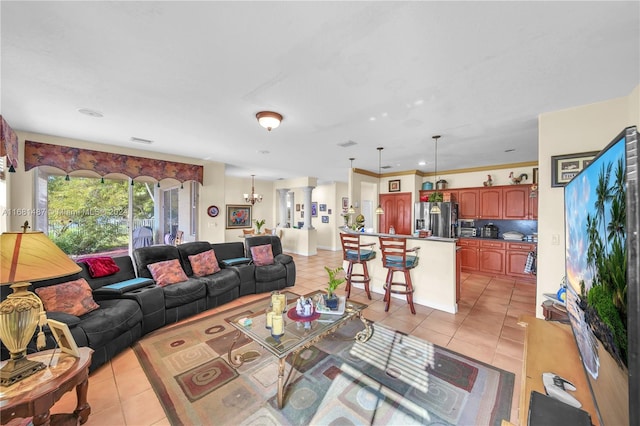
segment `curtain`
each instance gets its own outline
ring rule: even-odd
[[[16,134],[0,114],[0,158],[7,155],[7,165],[11,172],[11,167],[16,168],[18,164],[18,138]]]
[[[25,171],[36,167],[45,165],[55,167],[62,170],[68,174],[74,171],[83,170],[93,171],[102,176],[112,173],[121,173],[133,179],[142,176],[152,177],[158,181],[167,178],[172,178],[181,182],[192,181],[203,183],[203,166],[167,161],[105,152],[30,141],[25,141]]]

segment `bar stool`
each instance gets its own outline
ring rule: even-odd
[[[346,287],[347,299],[350,297],[351,283],[363,283],[368,299],[371,300],[371,297],[369,285],[370,279],[367,266],[367,262],[375,257],[375,252],[372,248],[376,243],[360,244],[360,235],[356,234],[352,234],[340,233],[343,250],[343,259],[349,263],[346,275],[347,282]],[[353,268],[354,264],[358,264],[362,265],[363,273],[353,273]],[[368,249],[363,249],[363,247],[371,247]]]
[[[384,297],[385,305],[385,311],[389,311],[391,297],[391,293],[398,294],[405,294],[412,314],[416,314],[413,302],[413,294],[414,290],[412,284],[410,272],[418,263],[417,247],[406,249],[406,238],[388,237],[379,237],[381,250],[383,267],[388,269],[386,280],[384,287],[385,293]],[[403,271],[405,282],[393,282],[393,273]],[[415,254],[407,255],[410,252],[415,252]],[[401,287],[399,290],[393,287]]]

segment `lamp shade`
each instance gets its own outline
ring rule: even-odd
[[[42,232],[18,232],[14,233],[3,233],[0,237],[0,285],[24,281],[29,282],[59,277],[72,274],[80,271],[81,267],[71,259]]]

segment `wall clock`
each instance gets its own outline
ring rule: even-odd
[[[213,205],[207,208],[207,214],[211,217],[217,217],[219,213],[219,209],[217,206]]]

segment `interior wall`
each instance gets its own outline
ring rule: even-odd
[[[544,299],[543,293],[556,293],[565,274],[565,262],[564,192],[562,187],[551,187],[551,156],[601,150],[625,127],[640,124],[640,115],[637,110],[640,102],[638,86],[629,96],[564,110],[544,113],[539,116],[539,200],[538,243],[537,316],[542,317],[541,303]]]
[[[254,184],[255,192],[263,196],[263,201],[253,205],[252,210],[252,228],[256,231],[255,220],[265,220],[265,225],[260,229],[264,232],[264,228],[275,228],[277,221],[274,211],[274,206],[278,201],[272,182],[268,181],[261,181],[256,179]],[[236,205],[251,206],[244,199],[244,193],[251,193],[251,177],[244,178],[228,176],[224,180],[223,190],[224,198],[224,203],[218,206],[221,210],[221,214],[225,221],[221,224],[226,228],[226,205]],[[234,228],[235,229],[225,229],[224,235],[226,242],[243,241],[239,239],[243,234],[242,229]]]

